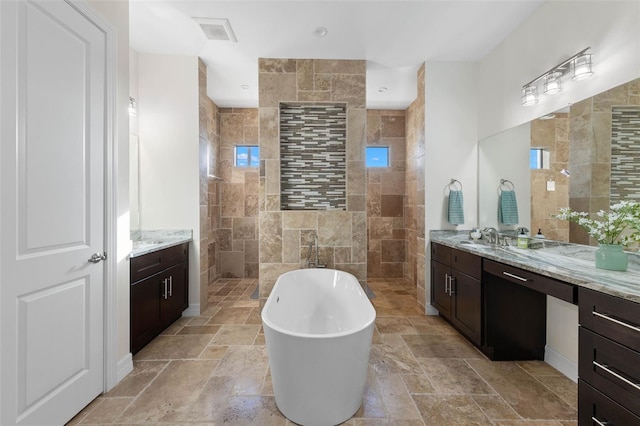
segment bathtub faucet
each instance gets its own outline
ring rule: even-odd
[[[307,267],[312,268],[324,268],[328,265],[320,263],[319,255],[318,238],[317,233],[313,233],[314,238],[313,242],[309,242],[309,247],[307,259]],[[311,260],[312,251],[315,246],[315,259]]]

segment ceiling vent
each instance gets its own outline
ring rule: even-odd
[[[238,42],[236,38],[228,19],[222,18],[192,18],[202,29],[206,37],[210,40]]]

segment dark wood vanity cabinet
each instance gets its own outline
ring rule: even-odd
[[[449,321],[472,342],[479,346],[482,340],[482,286],[481,281],[482,261],[480,257],[464,251],[458,250],[436,243],[432,243],[431,269],[431,295],[432,303],[443,317]]]
[[[640,425],[640,304],[585,288],[579,288],[579,319],[580,323],[579,338],[579,425],[599,424],[616,425]]]
[[[180,245],[171,247],[137,257],[133,257],[130,262],[131,274],[130,301],[130,349],[133,355],[148,343],[169,325],[181,316],[183,311],[188,307],[188,242]]]
[[[484,343],[482,350],[491,360],[544,360],[546,337],[547,294],[575,305],[577,301],[577,286],[532,272],[491,260],[485,259],[483,265],[484,307]]]

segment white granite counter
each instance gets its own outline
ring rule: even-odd
[[[469,252],[480,256],[489,259],[570,283],[640,303],[640,255],[636,253],[628,253],[629,263],[628,270],[624,272],[603,270],[595,267],[595,251],[597,247],[543,240],[544,248],[532,249],[522,249],[515,247],[503,247],[481,243],[475,243],[468,237],[468,231],[430,231],[431,242],[436,242],[453,248]]]
[[[137,230],[131,232],[131,238],[133,246],[130,256],[132,258],[184,243],[192,240],[192,230]]]

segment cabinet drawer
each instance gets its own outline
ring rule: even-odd
[[[581,325],[600,334],[604,335],[613,340],[640,352],[640,304],[584,288],[580,288],[579,297],[579,320]]]
[[[182,244],[153,252],[137,257],[131,258],[130,267],[131,272],[130,282],[134,283],[140,280],[188,259],[188,243]]]
[[[506,280],[571,303],[576,304],[577,300],[577,287],[573,285],[544,276],[507,265],[485,259],[483,269],[484,271],[502,278]]]
[[[579,377],[606,395],[612,398],[637,415],[640,415],[640,353],[626,347],[586,329],[582,326],[579,331]]]
[[[640,418],[624,408],[608,397],[604,395],[580,379],[578,382],[578,401],[579,425],[588,425],[631,426],[640,426]]]
[[[442,263],[446,265],[451,265],[451,256],[452,248],[441,244],[432,242],[431,245],[431,259]]]
[[[480,281],[482,272],[482,257],[460,250],[452,249],[451,254],[451,263],[452,269],[454,269],[464,273]]]

